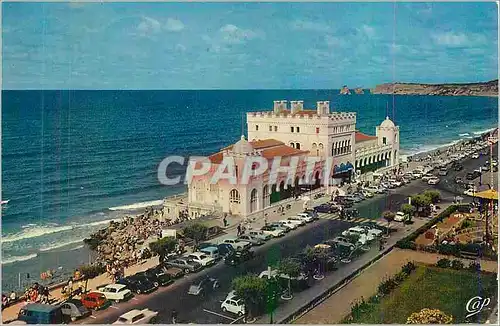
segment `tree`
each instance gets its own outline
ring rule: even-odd
[[[430,205],[432,202],[430,197],[429,196],[419,195],[414,195],[416,196],[412,196],[411,199],[412,205],[414,205],[419,213],[425,210],[428,210]]]
[[[202,241],[206,240],[208,229],[208,227],[200,223],[193,223],[193,224],[186,226],[183,230],[183,232],[184,236],[188,237],[194,240],[195,242],[195,246],[197,246],[198,245],[200,241]]]
[[[300,275],[302,266],[301,265],[298,261],[290,258],[286,258],[282,260],[281,260],[278,265],[278,273],[287,277],[288,279],[288,294],[291,298],[292,295],[291,290],[291,280],[292,278],[296,278]]]
[[[232,282],[232,286],[238,296],[244,300],[245,304],[245,309],[248,309],[248,315],[250,319],[264,307],[266,302],[267,286],[267,281],[264,279],[254,275],[245,275],[234,278]]]
[[[389,236],[390,223],[394,220],[396,214],[390,211],[384,211],[382,215],[384,219],[388,222],[387,232],[387,236]]]
[[[401,210],[407,217],[407,221],[410,222],[412,218],[415,213],[416,209],[413,205],[409,204],[404,204],[402,205],[401,206]]]
[[[424,308],[419,312],[412,313],[408,318],[406,323],[409,324],[451,324],[453,320],[453,317],[447,315],[443,312],[437,309]]]
[[[315,248],[307,246],[304,252],[304,259],[307,265],[309,271],[314,271],[317,267],[318,276],[322,275],[322,266],[324,267],[327,261],[329,256],[326,248]]]
[[[151,252],[159,256],[160,263],[164,262],[165,259],[168,254],[174,250],[177,244],[177,240],[173,237],[165,237],[149,244],[149,249],[150,247]]]
[[[441,195],[439,191],[435,190],[425,190],[422,195],[429,198],[432,204],[433,202],[434,204],[439,202],[441,198]]]

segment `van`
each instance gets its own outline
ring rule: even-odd
[[[18,320],[24,321],[28,324],[60,324],[64,323],[64,320],[62,311],[61,306],[57,306],[46,304],[42,304],[30,303],[21,308],[18,314]]]
[[[206,247],[202,249],[198,250],[201,252],[205,254],[209,257],[214,259],[217,260],[221,258],[218,248],[213,246],[209,246],[211,247]]]

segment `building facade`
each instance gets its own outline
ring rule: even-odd
[[[315,110],[304,109],[303,101],[290,101],[290,108],[287,101],[274,101],[273,111],[247,112],[248,141],[244,136],[236,143],[225,148],[209,157],[211,164],[210,171],[204,175],[195,177],[189,185],[187,203],[182,203],[191,216],[220,212],[243,216],[248,216],[265,208],[274,203],[309,189],[321,186],[323,169],[327,157],[333,158],[333,166],[328,179],[329,185],[352,179],[355,176],[385,168],[396,167],[399,163],[399,128],[388,117],[377,127],[375,136],[366,135],[356,130],[356,112],[330,112],[329,101],[319,101]],[[282,157],[281,165],[286,166],[294,157],[298,162],[294,180],[290,180],[285,172],[273,176],[270,168],[263,173],[251,176],[249,182],[241,182],[245,160],[254,156],[258,156],[268,161],[270,166],[274,157]],[[212,178],[219,168],[225,158],[231,158],[235,166],[234,172],[235,182],[223,179],[213,183]],[[319,157],[311,172],[306,166],[309,156]],[[179,210],[173,202],[166,203],[168,211],[177,214]],[[307,187],[300,186],[305,183],[309,183]]]

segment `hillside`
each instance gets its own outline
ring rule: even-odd
[[[378,85],[373,89],[371,90],[372,94],[392,94],[403,95],[429,95],[452,96],[498,96],[498,80],[493,80],[488,82],[461,84],[429,84],[407,83],[387,83]]]

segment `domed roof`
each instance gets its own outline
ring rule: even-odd
[[[392,120],[390,120],[388,116],[387,116],[385,120],[381,123],[380,127],[383,128],[394,128],[396,127]]]
[[[252,153],[254,150],[253,146],[247,141],[243,135],[242,135],[240,140],[233,146],[232,151],[237,154],[245,154]]]

